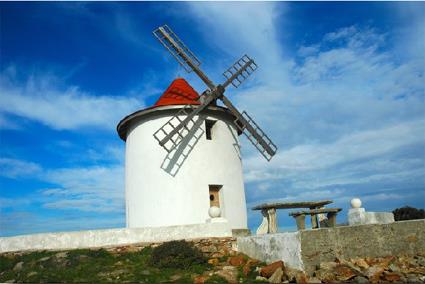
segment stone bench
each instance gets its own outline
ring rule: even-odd
[[[292,209],[296,208],[317,209],[322,207],[333,202],[332,200],[323,200],[319,201],[313,201],[291,202],[280,202],[264,203],[256,206],[251,209],[254,210],[261,210],[263,217],[262,223],[257,230],[257,235],[259,234],[276,233],[278,230],[276,214],[276,209]],[[311,221],[313,225],[318,223],[316,215],[311,215]]]
[[[327,217],[329,221],[329,226],[334,227],[336,226],[336,214],[342,210],[341,208],[322,208],[320,209],[315,209],[298,211],[289,213],[289,215],[295,218],[296,220],[298,230],[302,230],[305,229],[305,216],[308,215],[314,216],[320,214],[327,214]],[[318,228],[319,226],[319,222],[316,222],[312,223],[312,228]]]

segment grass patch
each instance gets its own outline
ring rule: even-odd
[[[150,283],[170,282],[191,283],[194,275],[202,274],[209,266],[203,256],[198,255],[196,250],[181,249],[184,245],[180,244],[176,249],[172,250],[172,255],[163,250],[157,250],[161,254],[154,254],[154,249],[147,247],[137,252],[112,253],[104,249],[81,249],[66,251],[46,251],[30,252],[22,254],[8,254],[0,255],[0,282],[11,280],[18,282],[85,282],[127,282]],[[160,259],[160,267],[153,260]],[[178,255],[173,260],[169,257]],[[20,265],[16,266],[20,261]]]

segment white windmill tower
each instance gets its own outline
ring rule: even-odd
[[[127,227],[154,227],[205,223],[209,216],[210,207],[215,206],[220,208],[221,217],[225,218],[232,229],[247,229],[246,206],[238,135],[244,133],[266,159],[270,160],[276,152],[277,148],[245,111],[240,113],[224,95],[224,91],[229,84],[238,87],[257,67],[253,60],[245,55],[222,74],[228,79],[222,84],[216,85],[199,69],[200,61],[166,25],[154,30],[154,34],[188,72],[194,71],[209,88],[199,96],[184,79],[176,79],[160,98],[154,106],[133,113],[121,120],[117,127],[118,135],[126,142],[125,175],[126,209]],[[226,107],[216,106],[216,100],[221,100]]]

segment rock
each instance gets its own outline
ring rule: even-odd
[[[3,283],[13,283],[17,282],[13,279],[9,279],[11,280],[7,280]]]
[[[333,282],[336,280],[336,276],[333,272],[332,270],[320,269],[315,272],[316,277],[317,277],[323,281],[326,282]],[[293,279],[288,277],[290,281]],[[291,276],[293,275],[289,275],[287,276]]]
[[[210,246],[205,246],[201,247],[201,251],[205,253],[209,253],[216,252],[218,251],[216,246],[212,245],[208,245]]]
[[[379,281],[382,274],[383,274],[384,270],[385,269],[379,266],[371,266],[373,267],[369,267],[365,272],[365,276],[366,275],[370,282],[375,283]]]
[[[407,278],[407,282],[410,283],[418,283],[420,281],[419,277],[411,275],[410,274]]]
[[[208,279],[204,276],[200,275],[198,277],[197,275],[194,279],[194,282],[192,283],[197,284],[201,284],[206,283],[204,282]]]
[[[28,277],[28,278],[38,274],[37,272],[33,271],[32,271],[28,273],[26,277]]]
[[[23,267],[24,262],[21,261],[21,262],[16,263],[16,264],[13,269],[13,271],[21,271]]]
[[[269,283],[281,283],[282,281],[283,272],[282,268],[278,267],[272,275],[268,280]]]
[[[224,254],[220,252],[215,252],[217,253],[212,253],[210,256],[210,257],[215,258],[220,258],[226,256]]]
[[[302,281],[307,281],[307,277],[303,271],[295,269],[289,267],[285,267],[284,273],[284,277],[282,277],[286,279],[290,282],[296,282],[300,281],[301,283],[305,283]]]
[[[266,278],[261,276],[257,276],[256,279],[256,281],[262,281],[266,282],[269,280]]]
[[[369,283],[368,279],[362,276],[358,276],[354,278],[353,281],[355,283],[359,283],[363,284],[365,283]]]
[[[295,276],[296,283],[301,284],[305,284],[309,283],[308,280],[307,276],[306,276],[305,272],[301,271],[298,271]]]
[[[274,272],[275,272],[277,268],[281,268],[283,270],[285,269],[283,261],[280,260],[280,261],[275,262],[268,265],[262,268],[261,268],[260,272],[260,276],[266,277],[267,278],[271,277]]]
[[[384,274],[383,278],[385,281],[394,282],[399,282],[401,278],[402,277],[398,274],[393,272],[384,272]]]
[[[313,277],[308,279],[308,283],[315,284],[317,284],[322,283],[320,279]]]
[[[225,266],[222,268],[223,269],[214,273],[222,277],[228,281],[230,283],[238,283],[238,271],[236,267],[232,266]]]
[[[66,258],[68,253],[69,252],[60,252],[54,255],[56,256],[54,257],[59,258]]]
[[[352,269],[345,265],[339,264],[341,265],[336,266],[333,271],[336,275],[336,280],[341,281],[345,281],[349,280],[353,278],[357,275]]]
[[[251,266],[247,264],[246,263],[243,267],[242,271],[244,276],[247,276],[251,271]]]
[[[41,258],[37,261],[42,262],[49,260],[51,258],[48,256]]]
[[[393,263],[388,266],[389,271],[394,272],[399,272],[400,270],[400,268],[395,264]]]
[[[339,264],[335,262],[321,262],[319,268],[320,266],[321,271],[322,269],[327,270],[332,270]]]
[[[363,259],[361,258],[357,258],[359,259],[350,259],[350,262],[354,265],[358,267],[363,270],[369,268],[369,266],[367,262]]]
[[[176,275],[172,275],[170,278],[170,281],[173,282],[174,282],[180,279],[182,276],[178,274],[174,274]]]
[[[217,266],[219,264],[219,260],[216,258],[211,258],[213,259],[209,259],[208,262],[210,264],[214,266]]]
[[[250,273],[252,269],[250,268],[259,262],[258,260],[254,259],[249,259],[243,267],[243,274],[246,276]]]
[[[245,262],[245,260],[243,256],[241,255],[237,255],[239,256],[234,256],[229,258],[228,261],[229,264],[233,266],[240,266],[244,264]]]

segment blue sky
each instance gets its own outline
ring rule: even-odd
[[[271,200],[300,200],[331,199],[346,212],[351,198],[359,197],[368,211],[386,211],[407,205],[425,208],[425,40],[425,2],[174,2],[86,3],[82,2],[12,3],[1,2],[0,10],[0,236],[6,236],[39,232],[125,227],[124,182],[124,145],[114,129],[123,116],[152,104],[176,76],[183,76],[201,93],[205,87],[193,74],[186,74],[150,33],[158,26],[168,24],[202,61],[202,67],[215,83],[223,81],[221,73],[246,52],[260,67],[241,89],[229,89],[227,96],[241,109],[246,109],[264,129],[279,147],[278,154],[268,164],[243,137],[242,144],[245,184],[248,207]],[[250,228],[254,228],[260,223],[260,213],[248,210]],[[281,227],[294,226],[284,211],[278,216]],[[343,213],[337,221],[344,222],[347,213]]]

